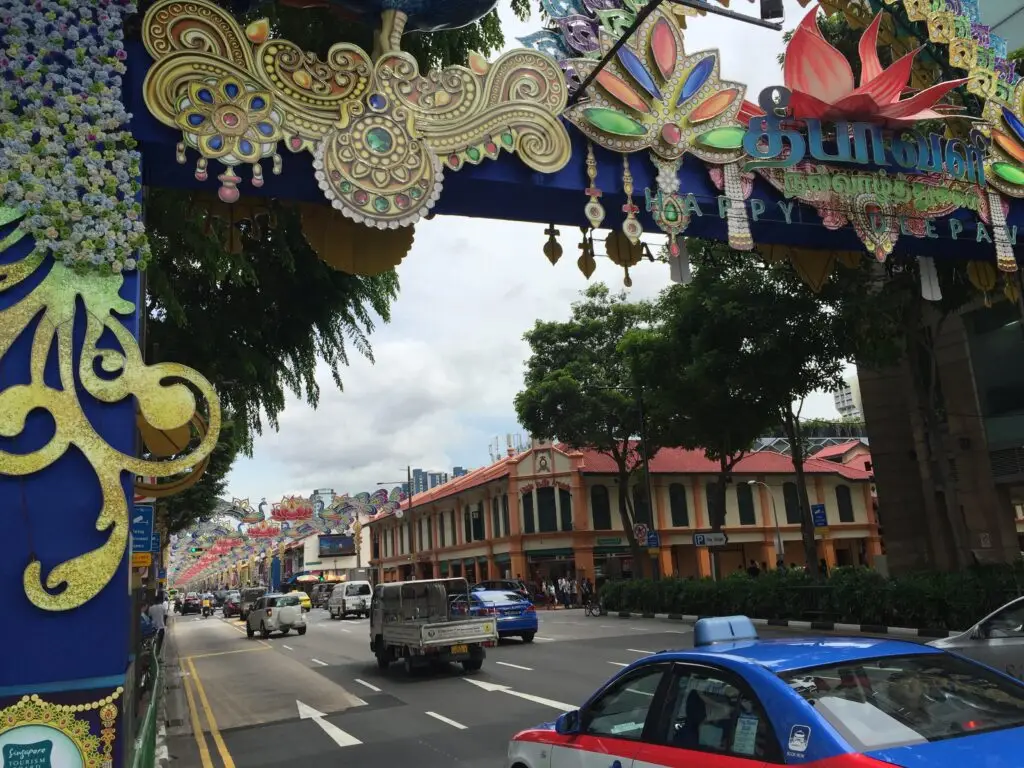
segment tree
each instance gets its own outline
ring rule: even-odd
[[[627,332],[645,327],[651,322],[653,309],[649,302],[628,303],[624,293],[612,295],[602,282],[583,290],[581,300],[573,304],[569,321],[539,322],[524,336],[531,349],[524,379],[524,389],[515,396],[515,405],[520,423],[534,436],[559,440],[573,449],[590,449],[608,457],[615,463],[619,515],[633,554],[635,576],[643,576],[645,555],[632,530],[637,514],[629,491],[643,464],[643,451],[653,458],[660,443],[660,427],[654,419],[642,431],[640,393],[635,388],[628,361],[619,348],[619,342]],[[647,446],[635,439],[646,430]],[[649,498],[646,505],[649,515],[654,506]]]
[[[777,412],[766,399],[758,378],[762,364],[760,347],[749,342],[761,333],[749,321],[758,310],[745,301],[734,301],[737,291],[744,292],[743,282],[760,279],[756,270],[737,271],[732,281],[722,281],[716,269],[698,268],[690,285],[672,285],[662,293],[655,307],[656,327],[632,332],[622,341],[621,349],[629,358],[635,383],[646,388],[648,409],[663,425],[662,444],[703,450],[708,459],[719,464],[718,478],[708,504],[711,529],[719,531],[725,523],[727,489],[732,469],[748,453],[754,441],[772,426]],[[709,252],[722,246],[692,239],[686,242],[691,253],[697,248]],[[710,256],[696,255],[697,263],[710,261]]]

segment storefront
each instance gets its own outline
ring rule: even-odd
[[[569,578],[575,576],[575,564],[574,551],[570,548],[529,551],[525,553],[529,578],[536,583],[556,581],[560,578]]]
[[[633,564],[632,555],[625,537],[600,537],[595,540],[594,556],[594,574],[583,574],[593,578],[595,586],[599,587],[607,580],[627,579],[632,577]]]

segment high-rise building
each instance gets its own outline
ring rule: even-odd
[[[863,412],[858,379],[855,375],[846,379],[841,387],[833,393],[835,407],[843,418],[852,419],[861,418]]]
[[[449,474],[445,472],[431,472],[427,474],[428,484],[428,489],[432,489],[449,481]]]
[[[455,466],[457,467],[453,467],[452,476],[455,477],[459,477],[467,474],[468,470],[466,468],[459,466]]]

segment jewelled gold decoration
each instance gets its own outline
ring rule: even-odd
[[[117,687],[110,695],[95,701],[78,704],[57,704],[46,701],[36,694],[26,695],[10,706],[0,710],[0,736],[13,730],[26,726],[37,726],[52,729],[62,734],[74,744],[82,760],[83,768],[109,768],[116,733],[115,725],[119,710],[119,702],[124,692],[123,687]],[[92,735],[89,720],[78,717],[79,713],[91,712],[99,709],[101,736]]]
[[[623,154],[623,188],[626,201],[621,210],[626,216],[622,224],[622,231],[632,244],[636,244],[640,241],[640,237],[643,233],[643,228],[636,216],[640,208],[633,202],[634,183],[629,164],[629,154]]]
[[[590,199],[585,206],[584,211],[586,217],[594,229],[598,228],[603,221],[606,215],[604,207],[600,202],[603,193],[596,183],[598,168],[596,158],[594,153],[593,144],[588,142],[588,147],[586,161],[586,167],[589,184],[584,193]]]
[[[28,414],[37,408],[50,414],[54,423],[53,435],[45,446],[25,455],[0,451],[0,472],[12,476],[27,476],[47,469],[73,446],[81,452],[97,476],[104,502],[95,523],[98,531],[109,531],[109,538],[103,546],[56,565],[42,581],[42,563],[33,559],[23,573],[23,586],[30,601],[40,609],[58,611],[74,609],[96,596],[116,573],[125,551],[129,528],[129,507],[121,483],[122,473],[161,478],[179,475],[193,468],[212,452],[220,432],[221,414],[214,388],[195,371],[175,363],[145,364],[135,338],[115,316],[133,314],[135,306],[118,295],[124,277],[74,273],[36,249],[20,260],[7,265],[0,276],[0,291],[9,290],[42,268],[50,271],[22,301],[0,312],[0,362],[8,355],[12,344],[34,324],[29,381],[0,391],[0,436],[15,437],[23,431]],[[194,449],[167,461],[146,460],[121,453],[107,443],[86,417],[79,399],[79,388],[97,401],[113,404],[134,395],[142,418],[155,430],[172,432],[190,424],[198,410],[195,394],[185,383],[163,383],[169,379],[183,380],[199,391],[208,409],[206,430]],[[48,356],[55,346],[60,388],[51,387],[44,379]],[[84,323],[84,339],[77,367],[73,347],[73,326]],[[122,351],[99,346],[100,336],[109,331]],[[0,253],[22,237],[20,227],[0,243]],[[79,299],[86,308],[83,317],[76,306]],[[96,374],[97,365],[107,376]]]
[[[355,222],[384,229],[408,226],[430,211],[441,193],[444,167],[454,170],[498,155],[501,151],[514,152],[532,169],[549,174],[564,167],[571,154],[568,132],[558,118],[568,99],[562,71],[551,58],[531,50],[512,50],[490,65],[480,56],[471,57],[471,68],[456,66],[422,76],[413,57],[396,49],[390,33],[376,60],[357,46],[340,42],[331,47],[324,60],[286,40],[269,39],[269,25],[253,23],[244,31],[228,12],[205,0],[158,0],[145,15],[142,38],[154,61],[143,86],[146,105],[161,122],[182,130],[184,141],[177,160],[184,161],[187,147],[200,152],[197,174],[205,176],[209,159],[225,164],[220,195],[227,202],[238,198],[238,165],[253,165],[253,184],[264,182],[260,160],[275,157],[279,138],[291,152],[312,152],[317,181],[333,206]]]

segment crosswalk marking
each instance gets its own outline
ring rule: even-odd
[[[468,727],[456,721],[439,714],[428,710],[425,714],[460,730],[466,730]]]
[[[377,692],[381,692],[380,688],[374,685],[360,679],[354,679],[354,683],[355,682],[367,688],[372,691]]]
[[[498,661],[495,664],[499,665],[513,668],[526,671],[533,671],[533,668],[528,667],[506,662]]]

